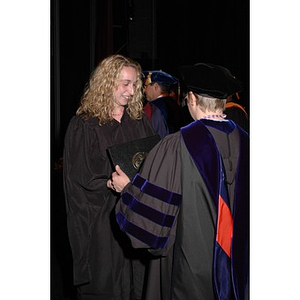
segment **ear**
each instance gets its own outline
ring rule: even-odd
[[[196,105],[196,101],[197,101],[196,97],[193,92],[190,91],[189,94],[189,101],[192,106]]]
[[[154,84],[154,89],[157,90],[161,87],[159,85],[156,81]]]

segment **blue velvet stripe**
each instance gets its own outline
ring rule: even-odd
[[[138,173],[133,180],[132,183],[135,186],[141,189],[142,192],[152,197],[154,197],[166,203],[171,204],[176,206],[180,206],[182,197],[180,194],[174,193],[153,184],[142,178]]]
[[[247,133],[238,127],[240,134],[240,142],[241,148],[239,162],[239,167],[237,172],[236,191],[235,190],[234,214],[232,250],[232,264],[235,293],[239,295],[238,299],[245,299],[245,289],[248,281],[249,273],[249,225],[250,219],[249,206],[249,197],[250,193],[249,186],[249,137]]]
[[[214,283],[215,289],[218,295],[218,299],[223,300],[221,299],[227,300],[232,299],[233,291],[232,287],[231,264],[231,259],[226,253],[221,246],[216,240],[215,244],[213,264],[214,262],[214,268],[213,272],[214,276]],[[220,162],[220,171],[221,175],[220,186],[220,195],[225,203],[227,204],[228,208],[230,208],[228,198],[228,194],[224,180],[225,178],[222,162]]]
[[[140,202],[130,194],[126,192],[122,195],[122,202],[129,207],[129,209],[138,214],[148,219],[153,222],[162,226],[168,227],[172,227],[174,222],[175,216],[165,214],[158,211],[149,206],[146,205]]]
[[[208,126],[215,128],[226,133],[226,134],[230,134],[236,127],[236,125],[232,120],[220,121],[215,121],[207,119],[201,119],[201,122]]]
[[[117,222],[122,230],[134,237],[145,244],[149,245],[151,248],[155,249],[159,249],[164,247],[167,243],[169,239],[168,237],[159,237],[139,227],[127,220],[125,216],[120,212],[116,213],[116,218]]]
[[[204,124],[200,121],[194,121],[188,125],[181,128],[181,133],[185,144],[199,171],[202,176],[211,195],[213,200],[216,207],[218,206],[219,188],[219,153],[213,137],[209,131]]]
[[[220,171],[221,175],[220,190],[220,195],[225,203],[226,203],[229,209],[230,209],[230,205],[228,196],[228,192],[227,188],[225,184],[225,176],[223,164],[221,158],[220,159],[220,164],[221,168]]]
[[[231,265],[231,260],[224,251],[218,243],[216,241],[215,246],[215,257],[218,257],[218,259],[214,259],[214,280],[215,284],[214,285],[215,291],[217,295],[217,299],[222,300],[227,300],[232,299],[233,295],[232,285],[231,280],[231,275],[230,271]]]

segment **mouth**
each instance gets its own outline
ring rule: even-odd
[[[131,98],[131,96],[123,95],[123,99],[124,97],[128,102]]]

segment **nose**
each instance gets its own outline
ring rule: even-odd
[[[128,90],[131,96],[134,94],[135,88],[134,84],[130,84],[128,87]]]

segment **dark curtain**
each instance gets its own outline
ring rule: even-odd
[[[67,233],[65,204],[62,181],[62,156],[64,135],[69,121],[76,111],[85,85],[89,78],[90,74],[101,59],[113,53],[113,25],[112,0],[101,1],[91,0],[51,0],[51,7],[51,122],[51,238],[51,300],[70,299],[75,300],[75,290],[72,283],[73,278],[72,271],[72,257]]]

